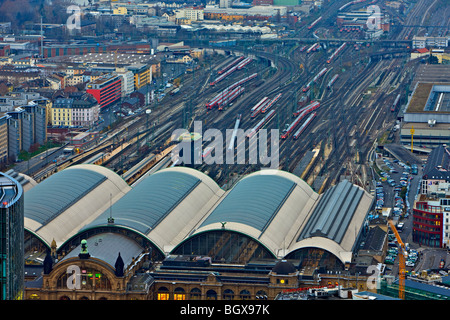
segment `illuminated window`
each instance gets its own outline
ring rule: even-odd
[[[158,293],[157,298],[159,300],[169,300],[169,294],[167,293]]]
[[[182,288],[179,287],[174,290],[174,300],[186,300],[186,296],[185,292],[183,288]]]
[[[169,292],[167,288],[165,287],[161,287],[161,289],[160,287],[158,291],[157,298],[159,300],[169,300]]]

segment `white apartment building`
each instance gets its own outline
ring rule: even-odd
[[[95,122],[99,120],[100,107],[97,103],[93,106],[88,107],[88,106],[82,107],[84,106],[78,106],[74,104],[71,110],[72,113],[71,118],[72,126],[76,126],[87,127],[94,125]]]
[[[435,48],[443,48],[448,47],[448,38],[446,37],[422,37],[414,36],[412,45],[413,49],[428,48],[432,47]]]
[[[83,83],[83,75],[79,74],[74,74],[76,75],[72,75],[66,78],[66,86],[75,86],[79,84]]]
[[[135,90],[134,85],[134,75],[132,71],[127,70],[124,68],[116,68],[116,74],[118,74],[122,79],[122,88],[121,93],[122,91],[122,97],[126,96],[130,94]]]

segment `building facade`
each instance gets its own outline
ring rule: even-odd
[[[133,72],[134,76],[134,89],[137,90],[143,87],[143,86],[151,84],[152,78],[152,70],[151,65],[145,64],[139,64],[137,65],[132,65],[127,67],[127,69]]]
[[[413,207],[413,241],[424,245],[435,247],[449,247],[450,245],[450,151],[446,145],[441,145],[433,149],[428,158],[424,170],[420,187],[419,196]]]
[[[8,116],[6,115],[0,115],[0,163],[4,163],[7,162],[8,158],[8,122],[7,120]]]
[[[124,68],[117,68],[116,71],[117,74],[122,77],[122,97],[124,97],[130,94],[134,91],[134,75],[132,71],[127,70]]]
[[[95,98],[90,95],[86,95],[77,99],[75,98],[59,98],[55,100],[52,109],[52,126],[56,126],[71,127],[75,126],[80,127],[89,127],[95,124],[99,120],[100,108]]]
[[[71,106],[73,102],[73,99],[57,98],[53,103],[52,107],[52,111],[51,122],[52,126],[56,126],[67,127],[71,126],[72,120],[72,115]]]
[[[101,108],[105,108],[116,102],[121,99],[122,82],[121,77],[118,75],[109,74],[99,78],[96,80],[87,84],[86,92],[92,94],[97,101]]]

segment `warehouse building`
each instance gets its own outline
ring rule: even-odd
[[[413,144],[413,146],[429,148],[433,148],[443,144],[450,144],[450,135],[448,130],[450,122],[450,84],[445,82],[417,82],[406,107],[403,117],[403,123],[400,133],[401,143],[409,147]]]
[[[80,295],[68,296],[67,288],[55,288],[56,283],[63,284],[67,277],[63,270],[68,267],[65,261],[81,265],[92,262],[90,274],[103,274],[109,282],[100,286],[112,289],[103,298],[116,299],[114,287],[126,288],[137,275],[146,283],[135,299],[172,299],[175,291],[186,299],[192,295],[204,300],[210,295],[220,299],[236,295],[243,298],[268,295],[272,297],[282,289],[295,288],[305,281],[313,281],[318,272],[349,269],[364,228],[364,222],[373,202],[373,196],[345,180],[323,194],[317,194],[304,181],[292,174],[277,170],[267,170],[253,173],[243,178],[230,190],[225,192],[208,176],[196,170],[183,167],[166,168],[150,175],[131,188],[119,176],[105,168],[93,165],[78,165],[57,173],[27,192],[25,207],[25,228],[27,232],[27,256],[31,261],[45,260],[48,251],[58,260],[38,282],[29,287],[28,298],[33,294],[43,299],[80,299]],[[253,279],[245,291],[237,293],[235,287],[228,294],[222,290],[216,291],[224,282],[245,283],[249,277]],[[168,289],[172,277],[185,277],[186,286]],[[215,293],[197,290],[203,282],[216,283]],[[88,259],[76,256],[81,252],[84,240],[91,250]],[[116,259],[123,265],[123,276],[116,276]],[[280,261],[289,261],[288,268],[275,267]],[[208,271],[220,270],[221,277],[210,276]],[[153,287],[148,284],[158,278]],[[37,260],[35,250],[41,253]],[[89,295],[89,299],[101,298]],[[181,271],[174,276],[173,270]]]

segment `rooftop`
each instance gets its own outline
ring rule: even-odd
[[[419,82],[412,96],[406,111],[408,113],[450,113],[450,83]],[[438,104],[439,100],[441,102]],[[439,98],[442,96],[442,99]]]
[[[72,55],[53,58],[53,60],[61,62],[66,62],[77,63],[81,64],[85,63],[89,64],[110,65],[114,66],[116,64],[121,66],[126,65],[143,65],[151,63],[154,60],[152,55],[141,54],[111,53],[88,53],[83,55]]]
[[[450,176],[450,151],[447,146],[441,145],[441,146],[434,148],[428,157],[426,166],[425,166],[423,174],[425,176],[434,176],[443,175]]]
[[[0,173],[0,208],[7,208],[14,204],[22,194],[23,190],[21,184],[11,177],[3,173]]]

